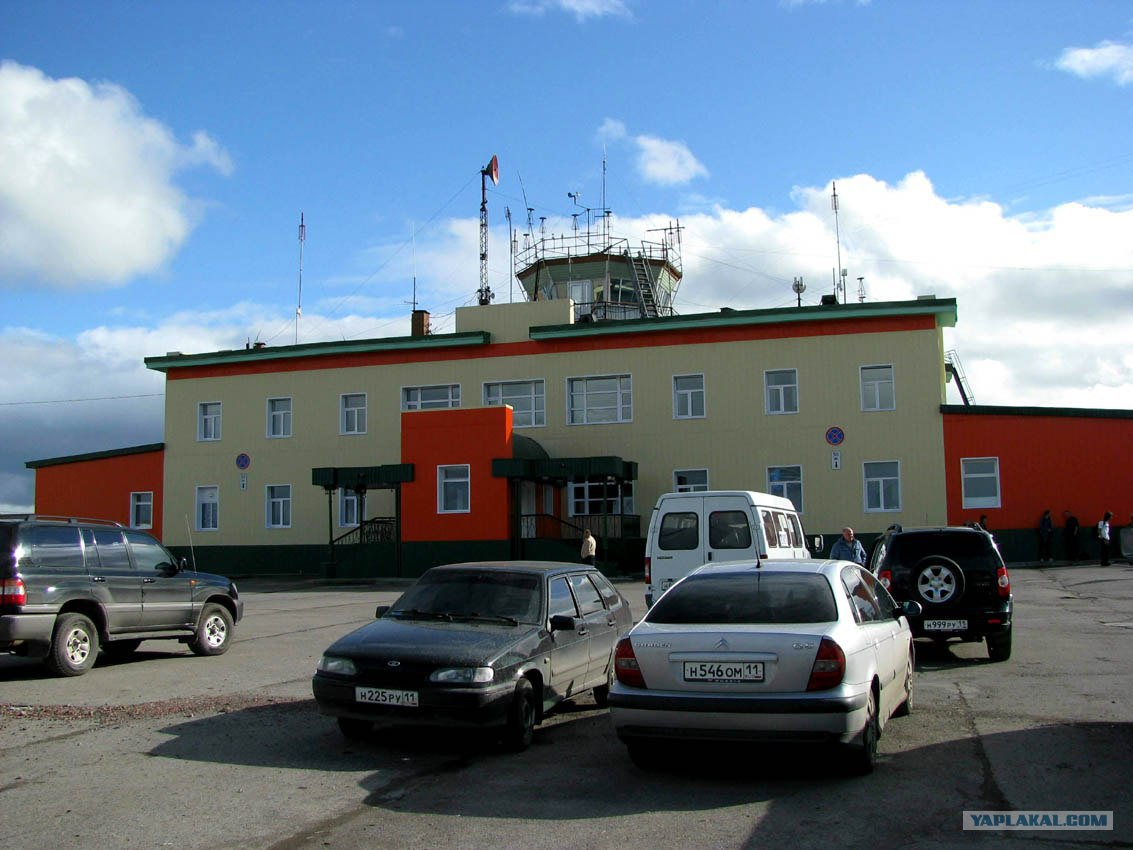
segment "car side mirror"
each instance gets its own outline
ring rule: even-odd
[[[378,605],[375,610],[375,618],[381,618],[390,610],[391,606],[389,605]]]
[[[923,608],[921,604],[914,600],[907,600],[901,603],[900,610],[900,614],[907,617],[917,617],[921,616],[923,612]]]
[[[177,566],[179,570],[187,570],[189,567],[189,562],[188,558],[182,557],[179,561]]]
[[[156,566],[156,570],[162,577],[171,577],[176,575],[182,569],[177,563],[165,562]]]
[[[565,631],[572,631],[576,629],[576,621],[574,617],[567,615],[559,614],[553,615],[550,619],[550,630],[553,632],[562,630]]]
[[[821,553],[824,547],[824,543],[822,535],[814,535],[811,541],[812,545],[811,551],[816,554]]]

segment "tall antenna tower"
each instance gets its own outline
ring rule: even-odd
[[[482,202],[480,208],[480,287],[478,291],[478,302],[481,306],[489,304],[494,297],[488,285],[488,224],[486,190],[486,182],[489,177],[495,186],[499,183],[499,169],[497,156],[493,155],[488,165],[481,169],[482,187]]]
[[[299,322],[301,315],[302,281],[303,267],[303,254],[306,232],[306,230],[303,211],[301,216],[298,234],[299,250],[298,291],[295,324],[295,344],[298,344],[299,336]]]
[[[840,286],[842,294],[842,303],[846,303],[845,279],[848,272],[842,266],[840,251],[839,208],[838,198],[836,190],[836,184],[832,182],[832,209],[834,214],[836,233],[837,259],[838,264],[837,267],[840,278],[836,277],[835,284],[835,295],[837,295]]]

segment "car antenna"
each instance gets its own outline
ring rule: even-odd
[[[189,523],[187,514],[184,516],[189,542],[191,560],[193,571],[197,571],[195,560],[195,549],[194,549],[190,523]]]

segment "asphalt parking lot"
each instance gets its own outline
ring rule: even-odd
[[[199,659],[177,644],[147,643],[130,661],[103,660],[86,676],[56,680],[27,660],[0,655],[0,798],[5,848],[178,848],[475,847],[818,847],[884,844],[937,848],[971,845],[1020,847],[1038,837],[1050,846],[1133,846],[1133,808],[1124,790],[1133,753],[1133,566],[1117,565],[1015,570],[1016,647],[1010,662],[990,664],[981,645],[961,645],[942,652],[921,643],[913,714],[887,726],[878,771],[858,780],[834,774],[825,760],[789,750],[710,750],[688,753],[669,770],[645,773],[630,764],[603,711],[581,697],[540,727],[531,750],[507,755],[485,740],[459,733],[395,730],[360,743],[343,740],[333,721],[318,714],[310,697],[310,677],[322,649],[401,592],[392,585],[242,582],[248,610],[229,654]],[[1113,811],[1112,831],[964,832],[964,811]],[[643,585],[621,584],[636,613],[644,611]]]

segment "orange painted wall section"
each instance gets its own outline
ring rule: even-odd
[[[492,459],[512,457],[512,411],[510,407],[494,406],[489,408],[406,412],[402,414],[402,462],[415,464],[415,481],[402,485],[402,534],[404,542],[480,540],[504,540],[509,538],[510,494],[507,479],[492,477]],[[438,513],[438,465],[468,464],[470,468],[471,509],[468,513]]]
[[[948,520],[955,525],[977,520],[985,512],[991,528],[1035,528],[1044,508],[1050,508],[1057,527],[1062,525],[1062,510],[1070,510],[1085,527],[1095,524],[1106,510],[1114,511],[1115,524],[1126,525],[1133,507],[1133,419],[1069,416],[944,414]],[[961,458],[998,457],[1002,508],[963,509],[961,485]]]
[[[112,520],[128,526],[130,522],[130,493],[135,492],[153,492],[153,527],[148,532],[159,538],[162,525],[164,451],[153,451],[38,467],[35,471],[35,513],[63,516],[74,516]]]

